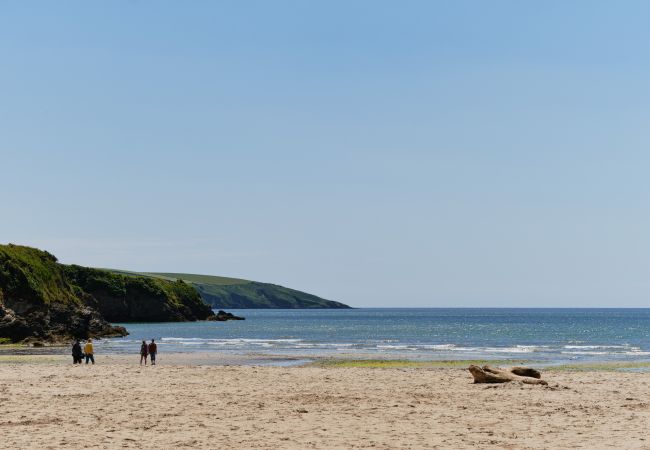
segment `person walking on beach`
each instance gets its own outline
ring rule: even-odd
[[[83,353],[81,347],[80,342],[77,338],[74,343],[72,347],[72,350],[73,364],[80,364],[82,363]]]
[[[150,356],[151,364],[151,365],[155,365],[156,363],[157,346],[153,338],[148,346],[148,352]]]
[[[140,362],[141,366],[144,360],[144,364],[146,367],[147,361],[148,351],[148,347],[146,341],[143,340],[141,346],[140,353],[141,357]]]
[[[94,351],[92,341],[92,339],[88,339],[84,347],[85,361],[86,364],[88,364],[90,360],[94,366],[95,363],[94,358]]]

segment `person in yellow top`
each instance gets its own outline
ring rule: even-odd
[[[89,361],[91,361],[93,365],[95,363],[94,358],[94,351],[92,341],[92,339],[88,339],[84,347],[85,361],[87,365]]]

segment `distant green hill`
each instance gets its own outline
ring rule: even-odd
[[[127,275],[148,276],[173,281],[180,279],[194,286],[204,300],[214,308],[231,309],[262,308],[290,309],[313,308],[349,308],[349,306],[339,302],[326,300],[314,295],[277,285],[241,279],[204,275],[177,273],[169,273],[133,272],[114,270],[114,272]]]

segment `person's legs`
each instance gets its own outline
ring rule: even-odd
[[[154,352],[152,353],[150,353],[151,364],[154,365],[156,364],[156,353]]]
[[[90,357],[91,362],[94,366],[95,362],[94,359],[94,355],[91,354]]]

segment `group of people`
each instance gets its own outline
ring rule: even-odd
[[[144,365],[148,364],[147,363],[147,357],[150,356],[151,365],[155,365],[156,363],[157,346],[153,338],[148,345],[143,339],[141,346],[140,353],[141,357],[140,362],[141,366],[144,360]]]
[[[85,362],[95,364],[94,355],[94,350],[92,342],[92,339],[88,339],[82,349],[81,342],[77,338],[72,347],[73,364],[82,364],[83,359],[85,358]],[[155,366],[156,362],[157,346],[154,339],[148,344],[143,339],[140,351],[141,358],[140,363],[142,366],[142,363],[147,364],[147,358],[150,357],[151,364]]]
[[[95,363],[94,358],[94,351],[92,341],[92,339],[88,339],[85,344],[82,351],[80,340],[76,340],[73,345],[72,348],[73,364],[81,364],[83,359],[85,358],[86,365],[90,362]]]

